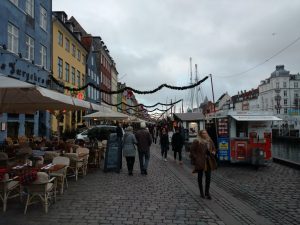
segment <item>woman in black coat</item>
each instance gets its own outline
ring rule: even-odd
[[[162,159],[163,157],[164,161],[167,161],[167,153],[169,149],[169,138],[165,128],[162,128],[162,131],[160,139],[161,151]]]
[[[177,128],[176,127],[175,132],[172,137],[172,149],[174,152],[174,159],[175,161],[177,157],[177,153],[178,153],[179,159],[179,163],[182,164],[182,150],[184,143],[184,139],[180,133],[179,129]]]

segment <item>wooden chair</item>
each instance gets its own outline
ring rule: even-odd
[[[24,214],[26,214],[28,206],[36,203],[40,201],[37,200],[43,201],[44,207],[45,213],[48,213],[48,208],[52,198],[55,203],[56,201],[56,178],[54,177],[50,179],[48,174],[44,172],[38,172],[37,174],[37,178],[34,182],[30,184],[25,186],[25,187],[27,191],[27,198],[25,207]]]
[[[1,180],[0,181],[0,199],[2,200],[3,206],[3,212],[5,212],[7,208],[7,203],[8,199],[14,198],[20,196],[20,184],[18,180],[17,181],[18,177],[15,177],[11,179],[10,180],[7,173],[3,176],[5,177]]]

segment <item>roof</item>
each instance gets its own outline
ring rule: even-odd
[[[277,64],[276,69],[275,71],[271,73],[271,78],[277,77],[281,76],[281,77],[285,76],[289,77],[290,73],[290,72],[284,69],[284,65],[278,65]]]
[[[283,120],[275,116],[258,115],[232,115],[233,118],[238,121],[280,121]]]
[[[198,112],[189,112],[187,113],[174,113],[174,116],[183,121],[195,121],[204,120],[205,118],[203,114]]]

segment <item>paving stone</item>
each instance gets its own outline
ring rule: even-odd
[[[156,155],[160,150],[158,145],[153,145],[151,151],[151,155],[149,167],[149,174],[145,176],[140,175],[138,159],[136,159],[133,177],[128,177],[126,167],[119,173],[105,173],[101,170],[96,170],[84,177],[80,177],[76,183],[74,179],[69,179],[69,187],[63,195],[59,195],[56,203],[50,206],[48,215],[44,213],[41,205],[29,206],[27,214],[23,215],[24,205],[20,205],[17,200],[9,201],[7,212],[0,216],[0,224],[17,225],[28,225],[47,224],[51,225],[68,224],[76,225],[87,224],[136,224],[140,225],[163,224],[225,224],[222,218],[220,218],[214,208],[208,207],[207,200],[199,199],[199,193],[192,192],[197,186],[197,176],[191,173],[189,162],[185,159],[185,165],[181,167],[170,160],[166,163],[161,161]],[[300,205],[299,182],[300,173],[283,166],[275,164],[269,166],[256,171],[249,167],[227,166],[221,167],[213,173],[212,183],[223,190],[235,199],[246,203],[260,215],[268,218],[275,224],[299,224]],[[219,206],[241,224],[256,224],[255,217],[244,214],[233,202],[215,192],[212,187],[213,200],[211,204],[215,204]],[[191,181],[186,184],[186,180]]]

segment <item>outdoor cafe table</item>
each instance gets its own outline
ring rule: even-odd
[[[88,156],[90,154],[88,153],[79,153],[78,156],[79,159],[82,159]]]
[[[60,170],[66,167],[66,165],[56,164],[52,164],[44,165],[37,167],[32,167],[27,164],[23,164],[21,165],[17,165],[10,168],[7,168],[10,170],[16,173],[16,175],[21,174],[27,172],[31,172],[29,171],[33,170],[50,173],[51,172],[55,172]]]
[[[66,167],[66,165],[60,164],[54,164],[50,163],[52,164],[45,165],[40,168],[40,172],[41,171],[49,173],[58,171]]]

